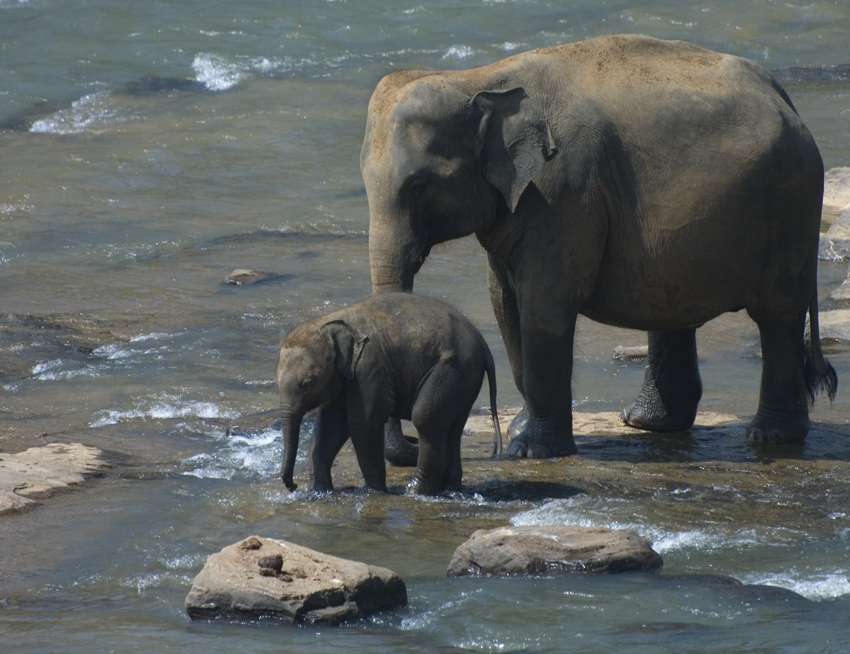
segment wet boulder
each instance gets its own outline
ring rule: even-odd
[[[823,212],[825,220],[829,221],[831,217],[839,216],[850,209],[850,167],[837,167],[829,170],[825,173],[824,178]]]
[[[391,570],[327,555],[292,543],[252,536],[212,555],[195,579],[185,602],[187,612],[192,619],[225,619],[248,620],[270,618],[299,622],[337,624],[407,604],[406,588],[402,579]]]
[[[826,233],[821,234],[819,244],[819,251],[818,255],[820,259],[831,261],[840,261],[850,259],[850,210],[843,212],[839,218],[832,223]]]
[[[526,575],[553,575],[567,573],[607,573],[636,571],[643,572],[658,571],[663,565],[662,559],[644,540],[626,532],[600,527],[547,525],[509,527],[476,531],[471,538],[457,548],[448,568],[448,576],[492,575],[497,576]]]

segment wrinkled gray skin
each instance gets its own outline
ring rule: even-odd
[[[384,425],[390,417],[411,420],[418,433],[420,443],[417,470],[408,488],[414,493],[431,494],[460,489],[462,477],[460,438],[486,372],[495,427],[494,455],[500,454],[501,438],[496,411],[496,385],[494,363],[484,338],[464,316],[436,301],[402,293],[377,295],[324,317],[299,325],[286,336],[281,346],[277,375],[280,392],[284,441],[283,482],[290,491],[296,489],[293,473],[302,419],[307,412],[317,409],[311,453],[313,491],[332,491],[331,466],[340,449],[350,436],[367,487],[387,492],[384,461]]]
[[[576,318],[580,313],[600,322],[649,332],[649,360],[642,391],[620,418],[629,425],[657,431],[684,431],[693,424],[702,390],[697,364],[695,329],[724,312],[746,309],[759,328],[764,359],[758,411],[746,432],[752,441],[785,442],[803,439],[809,427],[808,401],[820,387],[834,395],[837,376],[821,354],[817,327],[816,260],[824,168],[817,147],[786,94],[769,73],[755,63],[688,45],[636,36],[613,36],[529,52],[478,69],[436,72],[418,71],[392,73],[381,80],[370,101],[361,164],[370,207],[370,254],[373,291],[411,291],[414,278],[434,244],[474,233],[488,253],[490,296],[525,409],[511,425],[511,456],[545,457],[574,454],[570,388]],[[804,331],[808,313],[813,336],[807,344]]]

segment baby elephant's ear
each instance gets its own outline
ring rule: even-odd
[[[368,338],[342,320],[334,320],[326,323],[319,328],[320,333],[329,339],[333,345],[335,356],[335,368],[348,379],[352,379],[358,362]]]

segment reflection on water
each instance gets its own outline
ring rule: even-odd
[[[390,470],[390,496],[365,492],[349,453],[336,495],[288,494],[278,481],[281,447],[274,421],[276,351],[281,338],[292,326],[369,295],[368,212],[358,165],[366,103],[377,80],[390,69],[474,67],[526,49],[616,32],[639,32],[691,41],[756,59],[778,75],[820,144],[827,168],[850,163],[846,51],[850,12],[842,3],[642,3],[441,2],[436,4],[316,2],[203,3],[53,3],[0,0],[0,44],[4,74],[0,97],[0,295],[0,452],[56,441],[80,441],[104,449],[114,468],[76,492],[55,496],[30,514],[0,518],[0,641],[3,651],[80,653],[137,649],[280,652],[281,638],[292,651],[635,651],[839,651],[846,647],[849,592],[846,428],[822,429],[797,448],[754,450],[733,432],[705,428],[687,435],[579,437],[579,458],[548,462],[494,462],[476,453],[465,463],[465,491],[436,499],[403,495],[409,470]],[[189,622],[181,603],[206,556],[253,532],[393,568],[409,583],[410,607],[340,630]],[[545,523],[616,525],[652,540],[666,561],[661,575],[562,579],[444,579],[445,568],[456,546],[478,528]],[[500,407],[520,404],[486,293],[485,255],[473,238],[436,247],[416,279],[416,291],[459,307],[482,331],[497,359]],[[761,368],[757,332],[746,314],[714,320],[698,332],[705,410],[747,417],[755,410]],[[644,343],[644,335],[579,321],[573,394],[578,411],[619,411],[640,387],[644,364],[612,360],[613,347]],[[841,391],[835,404],[820,403],[812,418],[845,427],[850,417]],[[823,263],[820,270],[822,300],[846,275],[845,263]],[[272,274],[264,283],[236,286],[223,281],[239,267]],[[843,380],[849,378],[848,353],[840,345],[829,355]],[[747,584],[770,584],[803,597],[773,592]],[[310,438],[302,438],[301,466]]]

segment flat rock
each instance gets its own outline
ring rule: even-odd
[[[841,341],[850,341],[850,309],[836,309],[827,311],[819,312],[818,318],[820,339],[831,339]]]
[[[38,505],[40,500],[50,497],[54,492],[67,489],[83,483],[87,477],[98,473],[109,466],[102,458],[102,452],[96,448],[90,447],[77,443],[53,443],[43,446],[33,447],[17,454],[0,453],[0,516],[7,513],[27,511]]]
[[[324,554],[289,542],[253,536],[211,555],[195,580],[185,602],[187,612],[192,619],[233,619],[237,620],[271,618],[297,622],[337,624],[407,604],[406,588],[402,579],[390,570]]]
[[[840,215],[846,211],[850,210],[850,167],[836,167],[827,171],[824,176],[824,186],[823,209],[824,219],[828,219],[831,216],[836,216]]]
[[[567,573],[605,573],[639,571],[648,572],[660,569],[663,563],[661,557],[642,539],[626,532],[600,527],[546,525],[542,526],[515,526],[476,531],[471,538],[457,548],[448,567],[447,576],[493,575],[498,576],[527,575],[553,575]]]

